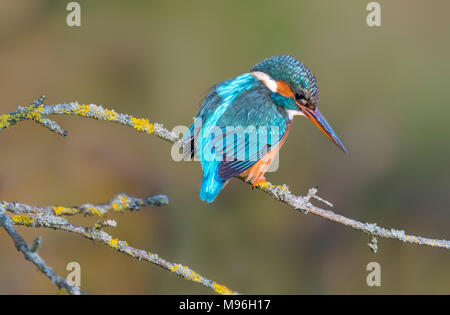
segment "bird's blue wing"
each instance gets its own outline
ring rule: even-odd
[[[219,120],[217,124],[224,132],[225,138],[222,140],[224,149],[223,156],[223,160],[219,167],[219,176],[222,178],[229,178],[238,175],[258,161],[268,152],[280,142],[286,131],[289,118],[285,111],[281,110],[272,100],[271,96],[272,92],[265,87],[262,83],[257,82],[252,89],[238,96],[230,107]]]
[[[258,161],[272,147],[278,144],[286,131],[286,123],[289,119],[286,112],[275,105],[271,97],[272,92],[265,87],[258,79],[247,73],[230,80],[217,84],[208,94],[200,107],[199,112],[195,117],[200,123],[201,129],[196,128],[195,123],[184,136],[185,145],[184,152],[184,157],[196,155],[200,158],[203,170],[203,176],[201,190],[201,198],[209,202],[213,201],[225,183],[227,179],[237,175]],[[266,131],[266,135],[261,137],[261,127]],[[206,158],[212,150],[214,159]],[[218,132],[221,136],[217,136]]]
[[[184,134],[183,139],[183,155],[185,160],[189,160],[191,158],[196,154],[194,145],[198,140],[199,133],[200,129],[196,128],[197,124],[203,125],[206,121],[214,112],[221,103],[222,99],[216,91],[216,87],[222,83],[219,83],[211,89],[205,98],[200,106],[198,114],[194,116],[194,120],[200,120],[194,124],[192,124],[188,131]]]

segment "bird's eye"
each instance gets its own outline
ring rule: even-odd
[[[298,103],[304,106],[307,104],[307,101],[305,97],[302,93],[297,92],[295,95],[295,98]]]
[[[304,95],[298,92],[295,94],[295,98],[298,102],[299,101],[305,100],[305,99]]]

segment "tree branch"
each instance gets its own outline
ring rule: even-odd
[[[10,127],[21,121],[28,120],[34,121],[54,132],[63,136],[67,136],[67,131],[63,130],[57,123],[47,118],[48,115],[59,114],[78,116],[118,123],[127,126],[132,127],[140,132],[150,134],[154,134],[160,138],[171,143],[177,142],[178,138],[175,133],[171,132],[164,128],[162,124],[154,123],[150,123],[148,119],[142,118],[136,118],[127,114],[120,114],[112,110],[106,109],[101,106],[93,104],[88,105],[75,102],[53,105],[44,106],[43,103],[46,97],[44,95],[26,107],[20,107],[15,111],[8,114],[0,115],[0,130]]]
[[[337,214],[332,211],[319,208],[310,203],[310,199],[313,198],[317,199],[329,205],[330,203],[317,196],[316,197],[317,189],[313,187],[306,196],[297,196],[291,193],[287,185],[278,186],[272,185],[269,181],[259,186],[258,188],[267,193],[275,199],[287,204],[296,210],[302,211],[306,214],[311,213],[334,222],[342,224],[365,233],[372,237],[369,247],[375,252],[377,251],[377,245],[376,238],[374,241],[373,237],[378,237],[398,240],[402,242],[441,248],[450,249],[450,241],[442,239],[432,239],[419,236],[407,235],[404,230],[391,229],[387,229],[379,226],[375,223],[365,223]]]
[[[76,207],[40,207],[8,202],[1,202],[0,207],[4,207],[4,209],[19,215],[9,217],[5,215],[14,225],[19,225],[36,228],[48,228],[65,231],[81,235],[88,239],[101,242],[118,251],[140,260],[144,260],[154,264],[172,272],[183,278],[199,283],[211,289],[220,294],[237,294],[226,287],[202,276],[188,267],[180,264],[170,262],[158,256],[158,254],[132,247],[126,242],[113,237],[104,231],[102,227],[116,227],[116,222],[112,220],[108,220],[104,222],[99,221],[92,227],[84,227],[70,224],[67,219],[63,218],[57,215],[72,215],[77,213],[82,214],[103,216],[109,210],[117,211],[132,210],[138,210],[142,207],[152,205],[156,205],[160,206],[168,203],[166,196],[157,196],[145,199],[140,199],[123,194],[119,194],[108,203],[96,205],[89,204]]]
[[[1,203],[7,210],[16,214],[20,214],[24,213],[29,214],[49,214],[58,216],[63,215],[73,215],[78,214],[102,216],[106,214],[109,211],[122,212],[126,210],[137,211],[144,207],[155,205],[160,206],[167,205],[168,203],[167,197],[163,195],[159,195],[144,199],[136,198],[122,193],[117,195],[107,203],[93,205],[88,203],[80,206],[67,207],[57,206],[51,206],[43,207],[27,205],[15,202],[10,202],[2,201]]]
[[[0,227],[3,227],[12,239],[17,250],[21,252],[26,259],[30,261],[60,289],[62,293],[67,293],[75,295],[83,294],[78,287],[69,285],[66,280],[63,279],[56,274],[55,273],[52,268],[48,267],[42,258],[37,254],[37,250],[41,242],[41,238],[39,237],[33,242],[31,246],[28,246],[25,241],[17,232],[13,227],[13,223],[9,216],[6,213],[3,204],[0,203]]]

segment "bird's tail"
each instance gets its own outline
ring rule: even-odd
[[[222,178],[218,175],[218,167],[213,166],[209,170],[204,168],[204,172],[201,184],[200,194],[200,198],[205,201],[210,203],[210,202],[214,201],[218,194],[225,184],[226,180]]]

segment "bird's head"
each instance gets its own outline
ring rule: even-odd
[[[251,71],[252,75],[260,80],[273,92],[272,98],[276,104],[284,109],[288,113],[290,118],[296,115],[302,115],[307,117],[334,143],[344,152],[347,153],[347,151],[331,127],[327,122],[318,109],[319,91],[317,81],[314,75],[308,67],[293,57],[288,55],[282,55],[269,58],[264,60],[253,67]]]

